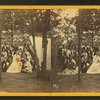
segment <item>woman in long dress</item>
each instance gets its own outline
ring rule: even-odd
[[[76,75],[78,72],[78,68],[76,64],[75,60],[70,58],[68,64],[68,68],[67,68],[62,72],[57,74],[60,75]]]
[[[20,61],[20,57],[17,50],[14,56],[13,54],[13,60],[11,65],[8,69],[7,72],[10,73],[20,73],[21,71],[21,70],[22,65]]]
[[[93,56],[93,62],[89,69],[88,69],[87,73],[93,74],[100,73],[100,57],[98,53],[97,52],[95,56]]]
[[[28,58],[25,62],[25,67],[24,72],[28,72],[32,73],[32,67],[29,61],[28,62]]]
[[[6,72],[7,68],[6,65],[7,57],[7,53],[4,47],[2,49],[1,59],[2,71],[5,72]]]

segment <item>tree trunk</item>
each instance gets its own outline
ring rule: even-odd
[[[42,74],[44,78],[45,76],[46,70],[46,66],[47,62],[46,64],[47,60],[47,32],[43,33],[43,46],[42,44],[43,52],[43,56],[42,69]]]
[[[40,76],[40,69],[39,60],[37,54],[35,43],[35,33],[34,35],[35,31],[34,29],[35,23],[33,21],[33,17],[31,17],[31,23],[32,25],[31,30],[31,34],[33,38],[33,48],[34,54],[34,58],[35,62],[34,60],[36,67],[37,65],[37,71],[38,75],[36,76]]]
[[[80,76],[81,64],[81,32],[82,34],[81,25],[81,11],[79,9],[79,22],[80,20],[79,26],[78,39],[78,62],[79,60],[78,65],[78,80],[80,83],[81,78],[80,80]]]
[[[0,83],[1,81],[1,39],[2,27],[2,10],[0,10]]]
[[[47,33],[50,29],[50,10],[46,10],[44,17],[44,22],[45,26],[44,24],[45,28],[44,26],[43,38],[42,45],[43,51],[43,55],[42,68],[42,76],[45,77],[47,64],[47,42],[48,44],[47,37]]]
[[[57,55],[56,57],[57,50],[54,38],[52,36],[52,38],[51,42],[52,40],[51,45],[52,46],[51,53],[51,66],[52,78],[58,73],[56,73],[57,61]]]
[[[15,21],[13,21],[12,24],[12,28],[11,41],[11,46],[13,46],[14,45],[13,40],[14,40],[13,37],[15,33]],[[14,16],[13,17],[14,19]]]
[[[12,47],[13,45],[13,31],[11,34],[11,43],[10,43]]]
[[[92,31],[92,49],[93,47],[93,39],[94,35]]]

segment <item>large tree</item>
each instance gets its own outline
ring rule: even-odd
[[[0,8],[0,83],[1,81],[1,39],[2,27],[2,10]]]
[[[94,45],[95,38],[93,37],[98,36],[100,35],[98,34],[100,31],[100,10],[99,9],[80,9],[79,12],[81,10],[81,21],[82,36],[82,44],[87,45],[89,45],[93,47]],[[79,16],[76,16],[75,18],[76,22],[76,26],[77,30],[79,29],[78,24],[79,23],[80,23],[79,19],[78,21],[79,17],[78,19]]]
[[[45,77],[46,73],[47,63],[47,48],[48,40],[47,39],[48,31],[50,31],[50,10],[46,10],[44,14],[44,27],[43,38],[42,45],[43,51],[43,55],[42,68],[43,77]]]

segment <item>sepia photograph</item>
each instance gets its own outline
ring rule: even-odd
[[[0,9],[0,92],[3,93],[99,93],[100,91],[100,34],[100,9],[77,9],[63,8],[61,9]]]

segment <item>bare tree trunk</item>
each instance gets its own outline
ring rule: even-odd
[[[57,57],[56,52],[57,54],[57,49],[53,36],[52,39],[52,43],[51,56],[52,54],[51,59],[51,64],[52,64],[51,68],[52,66],[51,70],[53,75],[51,76],[55,76],[57,73],[56,74],[57,61]]]
[[[44,78],[46,71],[46,69],[47,65],[46,67],[47,62],[46,64],[47,60],[47,32],[43,33],[43,47],[42,45],[43,51],[43,56],[42,69],[42,74]]]
[[[10,43],[11,41],[11,46],[13,46],[13,31],[11,34],[11,40]]]
[[[78,62],[79,60],[78,69],[78,80],[80,83],[81,78],[80,80],[80,76],[81,64],[81,32],[82,34],[81,25],[81,11],[79,9],[79,22],[80,20],[79,26],[78,39]]]
[[[93,47],[93,39],[94,35],[92,31],[92,49]]]
[[[42,69],[42,73],[43,77],[45,77],[47,64],[47,42],[48,44],[47,37],[47,33],[50,29],[50,10],[46,10],[44,17],[44,21],[45,25],[44,24],[45,28],[44,26],[43,39],[42,45],[43,51],[43,56]]]
[[[35,33],[34,35],[35,31],[34,30],[35,22],[33,22],[33,17],[31,17],[31,22],[32,26],[31,29],[32,31],[31,32],[33,39],[33,48],[34,54],[34,58],[35,62],[34,60],[36,66],[37,66],[38,77],[40,74],[40,69],[39,60],[37,54],[35,43]]]

